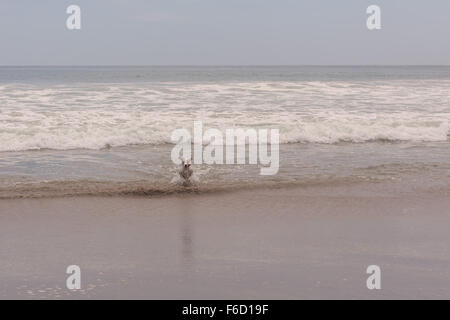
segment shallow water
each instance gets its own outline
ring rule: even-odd
[[[1,67],[0,75],[0,198],[93,194],[161,194],[179,192],[203,192],[267,186],[348,183],[363,181],[383,181],[426,180],[432,185],[448,185],[450,168],[449,134],[450,106],[450,67],[134,67]],[[181,188],[177,180],[177,166],[170,161],[171,135],[174,129],[185,128],[191,132],[195,120],[203,121],[204,128],[216,128],[224,132],[227,128],[280,129],[280,168],[277,175],[260,176],[260,165],[194,165],[195,175],[193,188]]]
[[[252,188],[285,186],[307,186],[321,184],[327,185],[366,182],[399,181],[418,179],[417,185],[448,186],[450,179],[450,150],[446,142],[436,143],[379,143],[328,145],[314,144],[294,144],[282,145],[280,151],[280,167],[277,175],[265,176],[260,174],[261,165],[193,165],[194,172],[193,185],[189,188],[182,187],[178,174],[178,167],[170,161],[171,145],[155,146],[150,145],[121,147],[104,150],[79,150],[61,151],[47,150],[3,153],[0,162],[0,198],[82,195],[155,195],[185,192],[212,192]]]

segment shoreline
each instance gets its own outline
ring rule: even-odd
[[[428,193],[422,191],[395,193],[384,185],[364,185],[246,190],[237,192],[156,197],[78,197],[0,200],[0,239],[3,247],[0,253],[0,297],[4,299],[22,298],[27,299],[121,299],[333,299],[445,299],[450,297],[450,238],[448,231],[450,224],[448,193]],[[73,293],[65,288],[66,267],[73,264],[79,265],[82,273],[82,290]],[[366,287],[366,267],[373,264],[380,265],[382,272],[382,290],[369,291]]]

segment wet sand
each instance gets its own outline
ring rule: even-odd
[[[251,190],[234,192],[153,197],[84,197],[0,200],[0,299],[43,299],[120,299],[322,299],[389,299],[450,298],[450,198],[448,192],[431,192],[420,190],[409,192],[396,191],[382,184],[356,184],[346,186]],[[81,266],[83,288],[75,293],[66,289],[66,267],[73,264]],[[381,266],[383,289],[370,291],[366,287],[366,268],[373,264]]]

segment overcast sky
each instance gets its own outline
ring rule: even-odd
[[[0,0],[0,65],[250,65],[415,64],[450,64],[450,0],[444,0],[280,0],[38,0]],[[71,3],[81,6],[82,30],[69,32],[66,27],[66,9]],[[381,7],[382,29],[378,31],[369,31],[366,26],[366,7],[374,3]]]

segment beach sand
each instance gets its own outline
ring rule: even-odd
[[[0,200],[0,298],[43,299],[120,299],[352,299],[413,299],[450,298],[450,197],[447,191],[400,191],[388,183],[265,189],[199,194],[184,194],[156,197],[79,197]],[[66,289],[66,268],[70,265],[80,265],[82,288],[78,292]],[[381,268],[382,290],[368,290],[366,286],[366,267],[377,264]]]

